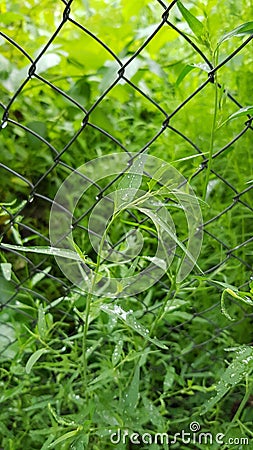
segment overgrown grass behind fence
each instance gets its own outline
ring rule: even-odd
[[[3,449],[37,448],[42,449],[98,449],[115,448],[110,436],[119,430],[142,434],[168,433],[169,437],[197,422],[202,431],[225,434],[224,444],[208,443],[206,448],[225,448],[229,438],[234,439],[229,448],[237,448],[239,438],[252,439],[252,307],[253,303],[252,266],[252,189],[253,185],[252,128],[252,6],[245,0],[234,2],[146,1],[87,2],[76,0],[38,3],[30,0],[22,5],[12,2],[1,5],[0,77],[2,117],[0,139],[1,150],[0,177],[1,208],[0,343],[2,386],[2,418],[0,430]],[[117,153],[124,163],[126,154],[129,164],[104,178],[90,184],[89,195],[80,199],[75,211],[70,231],[74,239],[73,253],[83,256],[87,274],[95,267],[98,275],[126,278],[146,269],[151,260],[160,268],[154,257],[158,240],[157,229],[141,208],[125,209],[108,230],[110,251],[121,256],[134,247],[139,233],[143,236],[142,254],[137,258],[129,258],[125,264],[97,257],[90,240],[89,217],[97,204],[116,189],[136,187],[148,192],[154,178],[142,169],[126,184],[128,170],[135,158],[142,163],[146,157],[156,157],[175,168],[188,182],[198,199],[203,219],[198,231],[203,232],[203,241],[197,265],[185,279],[178,281],[177,274],[189,240],[188,224],[178,198],[157,184],[154,191],[171,216],[178,238],[175,258],[163,276],[146,290],[124,296],[124,282],[114,295],[106,295],[106,289],[99,295],[81,289],[69,280],[50,255],[49,216],[57,191],[71,173],[80,176],[80,166],[93,160]],[[203,443],[185,443],[181,434],[174,448],[204,448]],[[141,448],[169,448],[166,443],[159,446],[151,437],[152,442],[141,442]],[[116,448],[135,448],[129,437]]]

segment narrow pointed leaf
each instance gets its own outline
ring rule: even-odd
[[[8,281],[12,280],[11,279],[12,265],[11,263],[1,263],[2,275],[3,273],[4,278]]]
[[[78,261],[82,261],[82,259],[78,254],[78,253],[68,249],[65,249],[47,246],[29,247],[13,245],[9,244],[1,243],[1,246],[7,248],[19,251],[26,252],[56,256],[65,258]]]
[[[216,403],[217,403],[233,388],[243,379],[252,372],[253,366],[253,349],[248,346],[240,347],[236,350],[237,354],[232,363],[226,369],[216,387],[216,395],[208,400],[200,414],[202,415],[211,410]]]
[[[180,73],[178,77],[176,82],[176,86],[179,86],[180,84],[190,71],[191,71],[195,68],[194,65],[190,64],[191,65],[187,64]]]
[[[196,37],[201,40],[203,36],[204,32],[204,27],[202,23],[187,9],[185,7],[179,0],[177,3],[177,5],[182,15],[188,24],[190,28]]]
[[[48,352],[49,351],[44,348],[43,348],[36,351],[31,355],[26,364],[25,370],[28,375],[31,371],[36,362],[37,362],[42,355]]]
[[[128,171],[124,174],[119,183],[117,188],[116,207],[117,210],[120,209],[123,204],[131,202],[134,198],[136,193],[141,186],[144,168],[147,155],[144,153],[142,153],[134,160]]]
[[[102,310],[108,314],[121,320],[128,326],[143,337],[154,344],[158,347],[163,349],[167,349],[167,346],[161,343],[158,339],[149,337],[149,330],[145,329],[136,319],[133,314],[130,311],[126,311],[121,307],[115,304],[113,308],[108,305],[104,304],[101,307]]]
[[[253,114],[253,106],[249,106],[242,108],[237,111],[229,116],[219,127],[219,128],[230,121],[235,119],[239,117],[246,116]]]
[[[219,42],[219,44],[233,37],[238,36],[243,36],[249,34],[253,34],[253,21],[249,22],[247,22],[237,27],[233,30],[223,35]]]
[[[124,412],[132,414],[131,413],[136,407],[138,402],[139,394],[140,373],[140,364],[138,363],[135,369],[134,375],[128,388],[125,393],[125,395],[123,399],[124,405]]]
[[[177,237],[176,235],[165,222],[159,217],[152,212],[143,208],[140,208],[140,211],[149,216],[158,227],[160,226],[163,230],[167,232],[168,234],[173,240],[182,250],[184,253],[195,266],[201,271],[200,267],[198,266],[196,261],[194,257]]]
[[[61,436],[60,437],[50,444],[49,444],[48,448],[55,448],[55,446],[75,436],[79,431],[78,429],[73,431],[68,432]]]

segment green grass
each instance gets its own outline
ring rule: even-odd
[[[115,255],[113,261],[104,260],[106,235],[100,243],[101,257],[97,256],[87,235],[88,218],[84,217],[73,231],[74,244],[69,243],[74,258],[83,259],[95,273],[88,293],[71,284],[45,249],[50,246],[48,227],[51,202],[70,171],[95,158],[115,153],[138,152],[160,131],[166,115],[128,83],[117,84],[90,114],[89,124],[61,157],[48,176],[39,182],[32,197],[30,183],[35,184],[53,164],[56,153],[61,151],[79,129],[86,113],[37,78],[32,78],[12,104],[9,113],[10,122],[0,133],[1,162],[13,171],[1,168],[0,232],[2,238],[1,255],[0,288],[0,368],[1,404],[0,445],[4,450],[35,449],[89,449],[93,450],[110,449],[129,450],[136,447],[129,438],[114,445],[110,438],[113,432],[147,434],[167,433],[171,440],[175,433],[188,432],[191,422],[199,422],[202,432],[225,435],[223,444],[185,443],[181,437],[172,448],[189,449],[227,449],[228,438],[252,438],[252,341],[253,288],[252,281],[252,241],[246,242],[252,238],[252,193],[246,190],[253,181],[252,130],[248,129],[242,136],[210,162],[210,158],[235,138],[243,129],[252,112],[251,53],[249,44],[221,68],[211,82],[172,117],[167,128],[147,147],[147,154],[161,159],[175,167],[189,182],[198,198],[205,224],[202,248],[196,266],[186,279],[178,282],[179,263],[186,254],[185,245],[188,229],[184,213],[175,202],[176,197],[168,185],[163,189],[140,170],[128,179],[126,174],[117,181],[118,189],[141,189],[159,198],[171,214],[178,237],[171,236],[177,245],[176,256],[159,283],[139,293],[120,298],[125,278],[148,266],[157,249],[157,228],[166,229],[156,218],[145,220],[141,200],[130,199],[133,215],[121,204],[106,230],[119,251],[125,252],[128,244],[119,240],[133,228],[143,235],[143,244],[141,256],[122,265]],[[152,99],[169,115],[208,78],[201,58],[186,41],[165,24],[125,72],[130,81]],[[102,46],[68,21],[37,69],[40,74],[88,110],[116,78],[119,67]],[[245,41],[252,31],[252,9],[245,0],[218,3],[207,0],[200,2],[185,1],[172,8],[169,20],[188,35],[213,63],[221,62]],[[124,62],[134,54],[160,22],[163,9],[159,3],[146,1],[84,2],[73,0],[71,16],[104,41]],[[22,6],[14,1],[1,7],[1,25],[7,28],[6,34],[18,43],[33,57],[53,33],[61,20],[64,5],[47,0],[43,5],[32,0]],[[1,43],[0,70],[1,102],[6,106],[26,75],[29,62],[18,49],[4,39]],[[123,280],[117,287],[119,296],[110,297],[105,290],[98,296],[94,294],[95,283],[109,272]],[[80,200],[75,210],[76,218],[93,205],[98,192],[94,185]],[[167,444],[159,445],[141,442],[140,449],[170,448]],[[50,145],[42,142],[21,126],[28,128],[47,140]],[[246,109],[242,111],[229,99],[229,93]],[[209,159],[205,169],[195,176],[204,158]],[[108,175],[99,185],[103,188],[114,178]],[[24,252],[24,247],[34,247],[36,252]],[[239,448],[235,440],[228,448]],[[65,201],[75,202],[69,193]]]

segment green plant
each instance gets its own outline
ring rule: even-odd
[[[119,0],[108,2],[74,0],[71,5],[71,22],[67,19],[54,41],[37,63],[35,73],[15,98],[3,122],[0,136],[1,156],[1,196],[0,227],[1,231],[0,314],[1,403],[0,444],[4,449],[112,449],[111,434],[119,429],[142,434],[168,433],[171,438],[195,419],[201,423],[201,429],[231,437],[252,437],[252,284],[250,280],[252,263],[252,203],[250,187],[253,178],[250,125],[252,118],[252,71],[250,46],[246,46],[214,73],[207,61],[216,66],[220,64],[250,38],[252,31],[252,8],[247,0],[218,2],[211,0],[178,2],[171,9],[169,18],[174,28],[164,23],[140,53],[125,68],[124,77],[101,98],[116,78],[121,66],[106,48],[72,21],[77,21],[109,46],[124,65],[160,25],[164,11],[161,2]],[[168,229],[153,213],[153,221],[143,221],[142,211],[135,211],[134,217],[122,208],[115,210],[110,228],[112,242],[117,243],[117,250],[124,253],[128,244],[122,238],[133,227],[145,236],[142,256],[126,265],[96,257],[85,231],[89,220],[85,217],[75,225],[68,250],[50,246],[48,235],[49,213],[54,196],[69,172],[92,159],[117,152],[138,152],[145,147],[146,153],[168,161],[187,178],[199,198],[205,224],[203,246],[195,271],[179,283],[176,277],[183,259],[191,255],[184,240],[187,236],[187,222],[171,193],[153,180],[143,180],[143,168],[129,179],[123,176],[118,182],[118,189],[144,189],[148,196],[155,190],[160,202],[165,203],[173,217],[177,234],[169,228],[173,242],[178,245],[177,256],[160,283],[136,295],[118,298],[125,286],[117,285],[114,298],[106,296],[105,289],[98,297],[71,284],[55,264],[54,256],[63,256],[94,270],[94,283],[109,270],[122,279],[152,261],[163,267],[163,262],[153,257],[157,242],[156,225]],[[66,5],[61,2],[29,0],[24,3],[13,0],[0,6],[1,24],[8,29],[1,36],[0,76],[2,113],[25,78],[32,63],[14,42],[36,59],[60,23]],[[75,219],[91,207],[98,192],[93,185],[88,200],[80,199],[75,212]],[[218,448],[215,444],[184,443],[181,439],[174,448]],[[183,102],[212,75],[213,79],[201,91],[182,107]],[[63,151],[84,122],[89,109],[88,124],[67,149]],[[133,448],[129,440],[116,446],[123,450]],[[153,443],[140,446],[155,450],[162,447]],[[197,46],[206,55],[206,62],[192,45]],[[106,250],[103,237],[100,246],[101,253]],[[143,198],[139,197],[134,205],[142,206]],[[174,27],[184,34],[193,45],[177,32]]]

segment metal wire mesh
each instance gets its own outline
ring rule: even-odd
[[[179,24],[170,16],[177,4],[176,0],[168,4],[159,0],[153,3],[160,11],[160,20],[148,35],[135,45],[135,49],[123,57],[112,50],[110,42],[99,36],[89,25],[89,20],[79,20],[74,0],[70,0],[58,4],[59,11],[63,3],[62,14],[58,26],[41,48],[38,44],[37,56],[32,58],[24,45],[20,45],[18,40],[9,36],[8,31],[0,33],[5,46],[9,46],[11,55],[22,54],[26,65],[22,79],[11,96],[6,96],[0,105],[2,110],[1,132],[3,145],[15,145],[26,136],[36,143],[33,162],[31,154],[26,162],[31,168],[17,171],[13,157],[3,157],[0,165],[2,182],[6,183],[11,203],[20,184],[19,206],[4,202],[1,207],[1,237],[3,243],[21,243],[49,245],[49,238],[46,232],[49,212],[57,189],[66,176],[76,170],[83,162],[93,158],[96,154],[90,147],[99,145],[100,156],[104,154],[109,143],[114,152],[136,152],[140,155],[148,149],[149,154],[156,155],[163,135],[162,145],[173,137],[186,152],[180,156],[193,157],[177,163],[177,167],[190,181],[200,196],[198,189],[199,180],[203,181],[209,166],[212,181],[209,185],[209,208],[203,208],[204,245],[199,264],[209,279],[206,289],[207,299],[198,298],[198,279],[190,276],[184,286],[193,302],[188,308],[186,313],[170,320],[166,315],[167,335],[159,337],[175,346],[180,332],[180,339],[185,340],[185,354],[178,357],[185,359],[190,354],[191,361],[196,351],[203,347],[214,360],[217,339],[232,328],[236,334],[237,325],[244,321],[247,326],[253,315],[233,300],[239,311],[236,322],[231,323],[220,317],[220,289],[212,284],[212,275],[224,270],[226,281],[235,281],[238,271],[246,289],[252,274],[252,214],[253,208],[250,195],[253,184],[249,183],[242,189],[234,183],[234,178],[226,168],[227,161],[236,149],[236,143],[252,137],[252,118],[250,114],[240,130],[231,133],[231,138],[213,152],[211,166],[205,141],[205,116],[199,124],[199,136],[187,136],[184,131],[183,111],[189,114],[189,120],[200,120],[201,114],[194,118],[194,111],[200,111],[206,96],[213,96],[215,87],[226,96],[228,102],[237,110],[245,106],[233,93],[233,84],[223,69],[240,54],[249,48],[253,36],[249,35],[227,55],[215,67],[209,57],[189,34],[183,31]],[[1,342],[6,341],[1,350],[2,357],[10,357],[18,339],[18,334],[26,332],[17,327],[19,315],[25,316],[28,324],[35,324],[37,319],[29,310],[29,297],[48,304],[48,310],[56,317],[64,318],[68,335],[75,334],[82,324],[68,300],[78,291],[55,267],[48,272],[47,267],[54,264],[49,256],[28,255],[14,250],[8,250],[2,246],[3,256],[12,263],[17,277],[12,279],[12,288],[3,289],[1,303]],[[110,80],[104,80],[104,91],[95,98],[83,102],[61,87],[61,77],[71,76],[71,61],[65,66],[67,72],[59,76],[55,81],[39,69],[45,57],[57,43],[57,39],[64,31],[65,27],[70,27],[75,37],[75,31],[102,46],[111,64]],[[200,77],[194,74],[194,89],[184,98],[175,98],[173,102],[166,102],[162,94],[169,91],[165,79],[160,79],[160,93],[156,95],[141,83],[133,80],[129,73],[151,42],[154,46],[161,29],[176,32],[179,40],[186,41],[189,50],[205,68]],[[93,119],[94,112],[99,110],[105,121],[112,101],[110,95],[114,88],[123,85],[132,92],[136,102],[136,109],[141,102],[140,137],[137,141],[130,131],[135,119],[135,111],[125,125],[125,134],[117,131],[117,123],[120,119],[120,112],[116,113],[115,127],[104,127]],[[29,107],[25,103],[26,91],[33,88],[37,94],[33,97],[47,126],[53,126],[50,116],[50,106],[45,103],[44,92],[51,96],[53,102],[60,98],[63,104],[72,105],[79,114],[78,118],[64,123],[64,116],[58,120],[62,125],[63,140],[58,136],[49,140],[41,130],[28,126],[31,121]],[[155,299],[140,295],[130,302],[134,303],[137,316],[144,321],[149,314],[155,316],[171,287],[165,277],[159,281]],[[98,184],[95,188],[97,199],[73,221],[73,227],[87,234],[87,228],[80,223],[109,188]],[[201,337],[192,334],[191,324],[197,321],[205,328]],[[239,243],[230,228],[244,228],[243,238]],[[219,209],[212,207],[212,196],[220,196]],[[143,133],[146,121],[153,122],[152,132]],[[251,181],[251,167],[247,167],[245,154],[244,169]],[[9,321],[8,310],[15,310],[15,321]],[[45,159],[42,172],[38,163],[38,155]],[[83,54],[80,60],[84,61],[89,48],[83,48]],[[110,188],[120,177],[123,172],[110,181]],[[64,127],[68,128],[68,141],[62,143],[66,137]],[[169,78],[169,66],[162,68]],[[75,168],[70,157],[75,154]],[[137,216],[134,221],[141,223]]]

